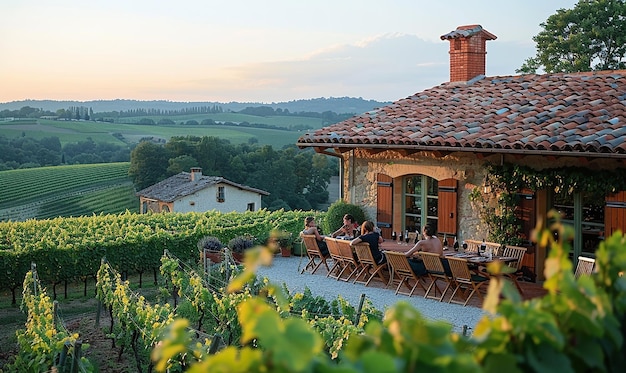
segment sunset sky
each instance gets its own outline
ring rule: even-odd
[[[323,97],[359,97],[383,101],[393,101],[447,81],[449,77],[448,42],[438,38],[462,25],[479,24],[499,38],[487,43],[487,76],[510,75],[535,53],[533,38],[541,29],[538,25],[561,8],[574,8],[576,0],[476,0],[472,1],[372,0],[237,0],[223,1],[203,0],[153,1],[137,0],[3,0],[0,21],[0,102],[34,99],[70,100],[126,99],[183,101],[252,102],[266,103]]]

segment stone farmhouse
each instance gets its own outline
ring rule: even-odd
[[[203,176],[201,168],[192,168],[190,173],[186,172],[179,173],[140,191],[136,194],[140,197],[140,213],[157,212],[202,212],[213,210],[224,212],[236,212],[255,211],[261,208],[261,199],[263,195],[269,195],[268,192],[236,183],[217,176]]]
[[[488,237],[489,230],[480,215],[471,195],[497,195],[488,182],[490,165],[518,167],[540,171],[556,170],[557,175],[573,170],[586,177],[600,180],[626,168],[626,71],[600,71],[581,73],[537,74],[485,77],[486,42],[497,38],[477,24],[461,27],[440,37],[450,44],[450,81],[396,101],[389,105],[303,135],[296,142],[300,148],[313,147],[316,152],[340,158],[341,199],[363,206],[389,239],[392,231],[419,231],[425,223],[434,224],[440,236],[446,235],[448,240],[483,239]],[[559,188],[518,188],[515,210],[521,237],[528,249],[524,264],[542,278],[545,251],[535,248],[529,238],[537,222],[545,221],[551,209],[561,212],[564,222],[573,226],[576,232],[572,244],[572,259],[582,255],[592,256],[601,240],[619,230],[626,231],[626,188],[612,191],[599,198],[589,198],[586,193],[577,191],[577,185],[566,185]]]

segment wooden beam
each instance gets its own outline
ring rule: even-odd
[[[365,149],[367,153],[371,154],[369,155],[374,155],[387,151],[387,149],[377,148],[371,148],[369,149]]]
[[[419,150],[413,149],[403,149],[399,150],[399,152],[402,156],[408,156],[419,152]]]

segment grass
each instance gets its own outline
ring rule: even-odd
[[[91,139],[95,142],[109,143],[121,145],[138,143],[143,137],[150,137],[161,138],[167,141],[174,136],[210,136],[219,137],[227,140],[234,144],[247,143],[251,138],[256,138],[261,145],[271,145],[278,149],[286,145],[293,145],[302,133],[295,131],[234,126],[168,125],[146,125],[83,121],[64,121],[41,119],[35,121],[21,122],[0,122],[0,134],[10,139],[18,137],[31,137],[39,140],[45,137],[58,137],[62,145]],[[322,120],[318,118],[277,116],[271,117],[263,117],[234,113],[224,113],[220,114],[202,114],[165,117],[178,123],[193,119],[199,122],[208,118],[218,121],[229,121],[235,123],[244,122],[264,124],[282,127],[286,129],[295,126],[304,126],[308,128],[319,128],[323,126]],[[131,122],[136,122],[143,118],[149,118],[157,121],[163,117],[147,117],[125,118],[121,119]],[[123,140],[119,139],[112,134],[122,134]]]

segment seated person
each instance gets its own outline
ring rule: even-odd
[[[327,245],[324,239],[324,236],[320,235],[320,234],[315,222],[314,217],[309,216],[305,218],[304,224],[305,226],[301,234],[311,235],[315,235],[318,247],[319,247],[321,254],[325,257],[329,256],[329,253]]]
[[[331,237],[345,236],[350,237],[354,237],[358,235],[358,231],[359,227],[355,220],[353,216],[349,214],[345,214],[343,218],[343,225],[339,229],[332,233]],[[355,235],[355,230],[357,231]]]
[[[405,254],[409,259],[409,263],[417,276],[422,276],[427,274],[426,269],[421,259],[414,258],[412,257],[415,252],[422,251],[438,254],[442,258],[442,262],[446,275],[451,276],[451,272],[448,261],[444,258],[443,251],[443,247],[441,241],[434,235],[434,231],[430,225],[425,225],[423,231],[423,239],[419,241],[409,250]]]
[[[361,232],[360,236],[356,237],[351,241],[351,245],[357,244],[361,242],[365,242],[369,244],[369,247],[373,257],[377,264],[382,264],[386,262],[386,258],[379,248],[379,244],[383,242],[382,236],[374,230],[374,226],[373,222],[369,221],[365,221],[361,226]]]

